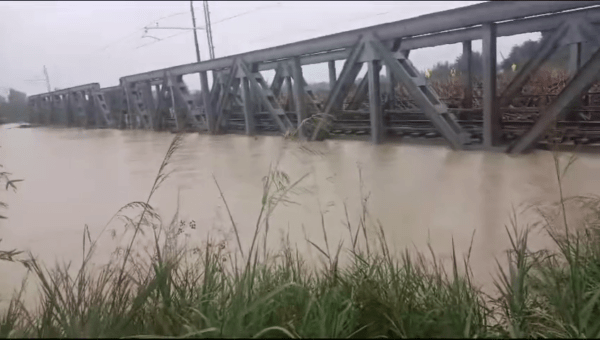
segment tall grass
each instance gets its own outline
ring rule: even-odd
[[[190,247],[180,236],[188,229],[196,229],[195,223],[180,223],[177,215],[169,222],[164,222],[150,204],[151,198],[168,176],[170,158],[182,142],[182,136],[176,136],[167,153],[146,202],[131,202],[114,215],[127,223],[122,235],[128,246],[115,252],[107,265],[93,268],[91,262],[98,239],[93,241],[86,226],[82,240],[82,264],[74,273],[68,264],[49,269],[31,255],[24,262],[41,288],[36,308],[26,307],[22,301],[23,288],[17,292],[0,321],[0,337],[199,337],[380,338],[413,337],[443,338],[536,337],[597,337],[600,333],[600,254],[597,236],[589,227],[586,234],[559,231],[553,226],[554,220],[546,218],[543,226],[554,239],[558,249],[535,253],[528,249],[529,228],[519,229],[515,213],[507,230],[512,246],[508,254],[508,266],[498,266],[495,296],[486,295],[475,285],[469,262],[471,250],[462,258],[453,251],[449,265],[439,260],[431,247],[429,255],[405,251],[399,256],[393,256],[380,223],[372,223],[368,211],[368,197],[363,196],[359,221],[354,225],[347,216],[348,240],[333,246],[322,221],[323,241],[306,239],[323,260],[320,266],[312,266],[285,237],[279,250],[266,249],[267,238],[272,229],[268,219],[279,204],[291,201],[290,194],[306,176],[294,181],[274,166],[265,177],[261,208],[250,245],[246,249],[239,236],[239,230],[216,178],[215,183],[226,206],[236,238],[236,250],[229,250],[225,241],[208,236],[201,247]],[[558,187],[562,186],[563,171],[555,154]],[[562,214],[566,215],[565,200],[559,191]],[[140,212],[135,219],[125,213],[131,209]],[[143,248],[142,239],[147,239],[151,247]],[[368,229],[378,236],[368,240]],[[348,260],[346,265],[340,265],[342,257]]]

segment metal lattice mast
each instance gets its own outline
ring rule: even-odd
[[[44,68],[44,73],[47,89],[49,93],[52,92],[49,78],[48,73],[45,65]]]

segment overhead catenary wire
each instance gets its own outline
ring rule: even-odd
[[[367,16],[363,15],[341,21],[336,24],[331,25],[329,24],[326,26],[329,28],[334,27],[338,27],[343,24],[350,22],[355,22],[361,20],[367,19],[378,16],[389,14],[394,11],[387,11]],[[303,33],[317,31],[322,31],[324,27],[309,28],[302,30],[295,31],[295,33]],[[270,39],[280,34],[275,34],[255,40],[251,41],[252,43],[259,42]]]
[[[211,22],[211,26],[251,13],[264,9],[276,7],[282,5],[279,1],[276,5],[263,6],[244,12],[228,17],[222,19],[215,22]],[[138,46],[133,49],[136,50],[148,46],[152,45],[161,41],[167,40],[174,37],[187,33],[192,30],[189,30],[166,37],[146,44]],[[178,15],[183,14],[189,14],[189,12],[182,12],[167,16],[162,18],[151,22],[148,26],[160,20]],[[196,9],[196,7],[193,8]],[[214,59],[214,53],[213,56]]]
[[[103,52],[116,45],[134,37],[140,33],[143,35],[136,39],[151,38],[156,40],[140,46],[135,47],[134,50],[149,46],[156,43],[173,38],[188,33],[193,30],[188,30],[171,35],[164,38],[159,38],[146,35],[146,30],[144,26],[116,40],[109,43],[98,49],[92,51],[88,54],[84,55],[86,59],[90,55]],[[212,26],[250,13],[269,8],[280,6],[281,2],[278,2],[274,5],[269,5],[256,8],[228,17],[222,19],[211,23]],[[171,14],[151,21],[147,26],[155,23],[156,25],[159,21],[180,15],[189,14],[189,10],[185,12],[180,12]],[[212,48],[214,50],[214,44]],[[214,58],[214,51],[213,56]]]
[[[117,40],[110,43],[99,49],[92,52],[93,53],[101,52],[111,47],[132,37],[135,35],[145,31],[146,27],[158,22],[158,21],[184,14],[189,14],[189,12],[180,12],[169,15],[153,20],[148,24],[142,28],[140,28],[129,34]],[[144,37],[143,35],[142,38]]]
[[[187,33],[192,32],[190,31],[184,31],[166,37],[164,38],[154,38],[159,40],[157,40],[143,45],[135,47],[134,50],[135,50],[151,45],[155,44],[161,41],[167,40],[174,37]]]
[[[130,38],[137,34],[145,30],[142,28],[141,28],[115,41],[110,43],[99,49],[91,52],[91,53],[95,53],[102,52],[109,48],[109,47],[113,46]]]

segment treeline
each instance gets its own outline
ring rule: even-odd
[[[551,35],[547,32],[542,32],[542,37],[538,40],[529,40],[519,45],[514,45],[509,54],[505,59],[502,55],[502,59],[498,64],[498,71],[503,72],[510,71],[514,64],[517,71],[524,66],[526,62],[533,58],[542,45]],[[431,70],[430,80],[441,80],[449,78],[453,69],[458,73],[466,71],[466,61],[462,54],[452,63],[447,62],[443,63],[437,63]],[[570,57],[569,45],[562,46],[549,57],[545,64],[546,68],[561,70],[567,70]],[[473,75],[477,77],[482,75],[482,58],[481,54],[477,52],[472,52],[473,71]],[[588,59],[592,50],[585,43],[582,53],[582,62]]]
[[[29,113],[27,109],[27,97],[25,93],[17,91],[11,88],[7,98],[0,96],[0,124],[6,123],[23,122],[29,121]]]

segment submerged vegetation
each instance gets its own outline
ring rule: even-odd
[[[401,256],[393,256],[381,225],[371,222],[365,197],[358,223],[346,222],[348,236],[345,242],[331,246],[324,224],[322,241],[305,240],[320,253],[322,266],[312,266],[286,238],[277,252],[269,251],[263,243],[269,231],[269,218],[275,207],[289,201],[289,195],[305,177],[293,182],[275,166],[265,178],[261,208],[250,247],[244,248],[225,198],[220,189],[236,237],[232,251],[223,240],[207,237],[202,247],[190,247],[181,236],[187,228],[196,229],[195,223],[181,223],[176,215],[171,222],[164,222],[149,203],[160,186],[169,176],[169,162],[184,137],[177,135],[168,150],[146,202],[131,202],[113,216],[127,222],[122,237],[125,246],[116,250],[107,265],[95,266],[92,262],[99,237],[93,240],[88,229],[84,229],[82,262],[75,271],[69,264],[49,269],[33,257],[4,259],[26,267],[40,286],[39,299],[34,309],[23,302],[24,288],[17,292],[0,318],[0,337],[235,337],[343,338],[450,337],[600,337],[600,244],[594,229],[599,219],[600,199],[578,198],[592,212],[583,231],[567,230],[566,199],[561,198],[558,205],[538,210],[545,230],[555,241],[556,249],[534,252],[528,249],[529,228],[519,228],[515,215],[508,230],[512,247],[508,253],[508,266],[498,264],[494,295],[485,294],[474,282],[469,263],[470,251],[462,259],[453,251],[450,263],[442,263],[431,248],[429,256],[404,251]],[[573,159],[563,168],[555,155],[558,186]],[[377,235],[377,239],[369,239],[369,229]],[[130,211],[140,212],[132,217]]]

